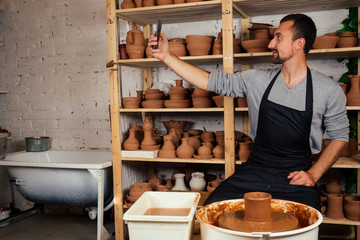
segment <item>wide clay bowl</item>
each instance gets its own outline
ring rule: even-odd
[[[165,107],[168,108],[189,108],[191,104],[190,100],[165,100]]]
[[[211,43],[213,42],[215,38],[214,36],[198,35],[187,35],[186,37],[186,41],[187,43],[196,42],[207,43]]]
[[[265,31],[267,32],[263,32],[253,33],[253,39],[270,39],[270,35],[269,32]]]
[[[126,102],[136,102],[141,101],[141,99],[140,101],[138,97],[125,97],[121,99],[123,100],[121,101]]]
[[[143,101],[141,104],[143,108],[163,108],[164,106],[164,100],[145,100],[147,101]]]
[[[217,107],[223,107],[224,105],[224,96],[213,96],[212,98],[214,101]]]
[[[343,37],[345,38],[340,38],[337,44],[337,47],[342,48],[349,47],[353,47],[357,46],[359,42],[359,38],[355,37]]]
[[[173,0],[156,0],[158,6],[159,5],[166,5],[173,4]]]
[[[186,56],[186,47],[184,43],[178,42],[169,42],[169,51],[173,53],[174,55],[178,57],[185,56]]]
[[[253,39],[251,40],[241,41],[241,45],[248,53],[249,51],[249,49],[267,49],[267,47],[270,41],[269,39]]]
[[[356,37],[356,32],[342,32],[340,35],[341,38],[346,37]]]
[[[129,45],[127,45],[126,48],[127,53],[130,59],[137,59],[144,58],[145,46]]]
[[[324,36],[316,37],[314,44],[313,45],[314,50],[315,49],[322,49],[335,48],[335,47],[338,42],[339,38],[338,36],[334,36],[322,35]]]
[[[194,98],[192,99],[193,107],[196,108],[208,108],[212,106],[212,99],[210,98]]]
[[[140,108],[141,101],[137,101],[139,102],[123,102],[124,109],[125,108]]]
[[[153,93],[149,93],[145,94],[145,99],[148,100],[159,100],[163,99],[164,95],[164,93],[160,91],[160,92]]]

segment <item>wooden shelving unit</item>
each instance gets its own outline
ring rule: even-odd
[[[214,0],[199,2],[138,8],[128,9],[116,9],[115,0],[106,0],[107,10],[109,61],[116,63],[109,68],[110,87],[111,117],[113,160],[115,207],[115,231],[117,240],[123,239],[123,207],[122,178],[122,161],[147,162],[205,163],[210,164],[220,164],[224,165],[226,177],[230,176],[233,172],[236,164],[242,163],[235,160],[234,127],[234,112],[244,112],[245,117],[248,108],[234,108],[234,100],[226,96],[223,108],[194,108],[172,109],[165,108],[157,109],[148,109],[144,108],[134,109],[125,109],[120,107],[119,90],[119,77],[118,66],[128,66],[144,69],[144,85],[145,89],[151,86],[151,67],[164,67],[163,63],[156,59],[133,59],[119,60],[118,54],[117,17],[143,26],[144,36],[150,38],[150,24],[156,24],[160,16],[164,24],[171,23],[191,22],[209,20],[222,20],[223,36],[223,55],[193,56],[180,57],[185,61],[195,65],[208,64],[223,64],[224,72],[233,73],[234,63],[241,63],[243,69],[250,68],[244,64],[263,62],[268,62],[271,56],[271,52],[251,53],[241,53],[233,54],[232,46],[233,18],[241,18],[242,38],[249,25],[249,16],[255,16],[292,13],[295,9],[299,12],[322,11],[340,9],[359,6],[359,0],[320,0],[316,1],[310,0],[261,0],[257,1],[247,0],[236,0],[228,1]],[[121,114],[136,113],[146,114],[151,113],[167,113],[169,112],[216,112],[224,114],[225,135],[227,140],[225,144],[227,151],[225,159],[211,159],[207,160],[187,159],[171,159],[155,158],[151,159],[137,158],[126,158],[121,156],[121,139],[120,118]],[[311,50],[308,59],[340,58],[360,57],[360,46],[351,48],[340,48]],[[334,164],[333,168],[351,168],[358,169],[358,192],[360,192],[360,160],[356,158],[341,158]],[[351,225],[357,226],[357,239],[360,240],[360,222],[345,220],[334,220],[325,218],[324,223]],[[358,107],[347,107],[348,110],[359,111],[358,116],[360,120],[360,106]],[[192,239],[201,239],[197,236]]]

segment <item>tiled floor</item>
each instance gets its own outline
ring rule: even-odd
[[[72,240],[96,240],[97,236],[97,220],[91,220],[85,216],[69,216],[65,215],[43,214],[37,213],[18,220],[11,222],[9,226],[0,227],[0,239],[3,240]],[[104,225],[110,235],[114,232],[114,226],[113,221],[106,219]],[[109,239],[115,239],[113,237]]]

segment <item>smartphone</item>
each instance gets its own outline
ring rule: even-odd
[[[162,21],[159,19],[158,21],[156,34],[157,40],[157,45],[153,45],[152,47],[153,49],[157,49],[159,45],[160,36],[162,24]]]

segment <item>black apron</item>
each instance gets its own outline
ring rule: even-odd
[[[307,171],[311,166],[311,150],[309,142],[310,133],[313,111],[313,93],[311,72],[307,68],[306,99],[306,106],[305,111],[300,111],[274,103],[268,100],[269,94],[281,70],[276,74],[268,86],[262,98],[259,111],[258,127],[253,149],[250,157],[233,175],[228,178],[209,196],[204,205],[218,201],[242,198],[246,192],[259,191],[270,193],[274,199],[280,199],[293,201],[303,203],[313,207],[320,211],[320,198],[315,188],[302,185],[289,185],[291,179],[287,179],[288,174],[294,171]]]

